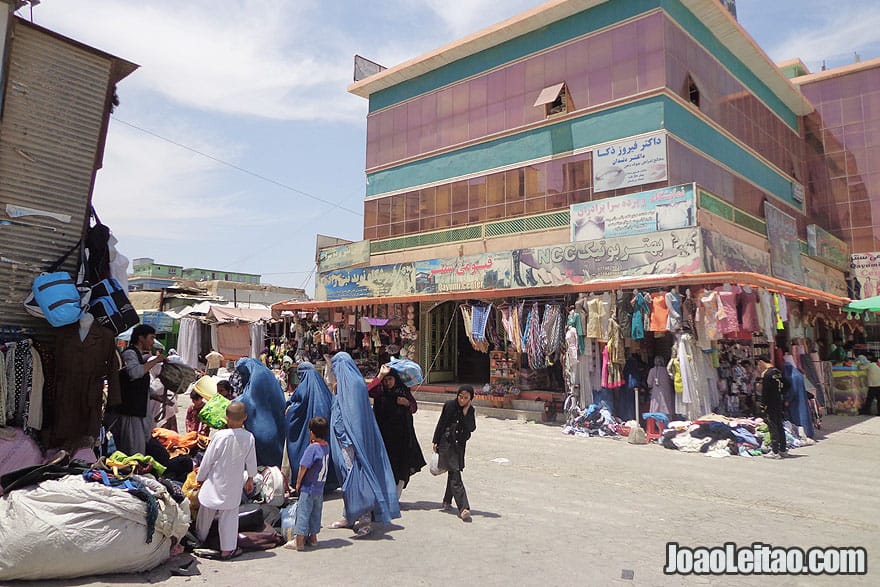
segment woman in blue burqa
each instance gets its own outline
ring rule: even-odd
[[[288,401],[286,412],[287,424],[287,444],[288,456],[292,471],[297,470],[300,461],[310,441],[308,423],[313,417],[320,416],[330,421],[333,397],[323,378],[316,370],[312,363],[303,361],[296,368],[299,383]],[[335,469],[330,465],[325,484],[325,492],[333,491],[339,486]]]
[[[344,351],[333,356],[331,363],[336,383],[336,391],[331,410],[331,428],[330,441],[332,458],[342,487],[344,507],[344,518],[332,524],[332,528],[353,527],[359,536],[369,535],[372,529],[371,522],[389,523],[391,519],[400,518],[400,512],[396,485],[383,440],[371,408],[366,383],[350,355]]]
[[[281,466],[283,457],[284,441],[287,425],[285,414],[285,398],[280,384],[272,372],[258,360],[251,358],[242,358],[237,361],[235,368],[243,386],[241,395],[235,400],[246,405],[247,415],[244,427],[254,435],[258,465]]]

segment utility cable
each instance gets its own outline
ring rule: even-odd
[[[235,164],[206,153],[187,145],[161,135],[155,132],[126,121],[114,116],[113,120],[173,145],[186,150],[243,173],[276,186],[331,206],[358,216],[363,216],[363,213],[293,187]]]

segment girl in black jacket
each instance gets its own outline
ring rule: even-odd
[[[445,402],[433,436],[433,450],[439,454],[439,467],[448,471],[446,490],[443,501],[443,509],[450,509],[454,497],[461,518],[465,522],[471,521],[470,507],[461,475],[465,462],[465,450],[467,441],[476,427],[474,411],[472,404],[474,393],[473,386],[463,384],[458,391],[458,398]]]

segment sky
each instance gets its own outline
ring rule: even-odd
[[[97,176],[93,202],[100,217],[119,240],[119,250],[129,258],[152,257],[159,263],[263,274],[262,282],[314,291],[315,238],[317,233],[353,240],[362,239],[367,101],[345,92],[352,79],[354,53],[391,67],[540,4],[533,0],[373,0],[369,2],[345,0],[191,0],[187,2],[116,0],[44,0],[32,10],[35,23],[137,64],[141,67],[117,86],[120,103],[111,119],[103,165]],[[874,0],[737,0],[739,22],[775,62],[799,56],[812,71],[852,63],[856,51],[863,60],[880,56],[880,14]],[[18,15],[31,18],[27,6]]]

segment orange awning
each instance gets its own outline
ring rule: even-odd
[[[719,283],[727,283],[764,288],[772,292],[782,294],[790,298],[820,302],[839,307],[845,306],[850,302],[849,298],[840,297],[826,292],[791,283],[771,276],[744,272],[716,272],[706,273],[663,275],[651,275],[609,280],[593,280],[587,283],[555,286],[497,289],[493,290],[435,293],[320,301],[291,301],[279,302],[272,305],[273,316],[285,310],[300,311],[339,307],[393,303],[438,302],[473,299],[486,300],[516,297],[548,296],[623,289],[700,285]]]

